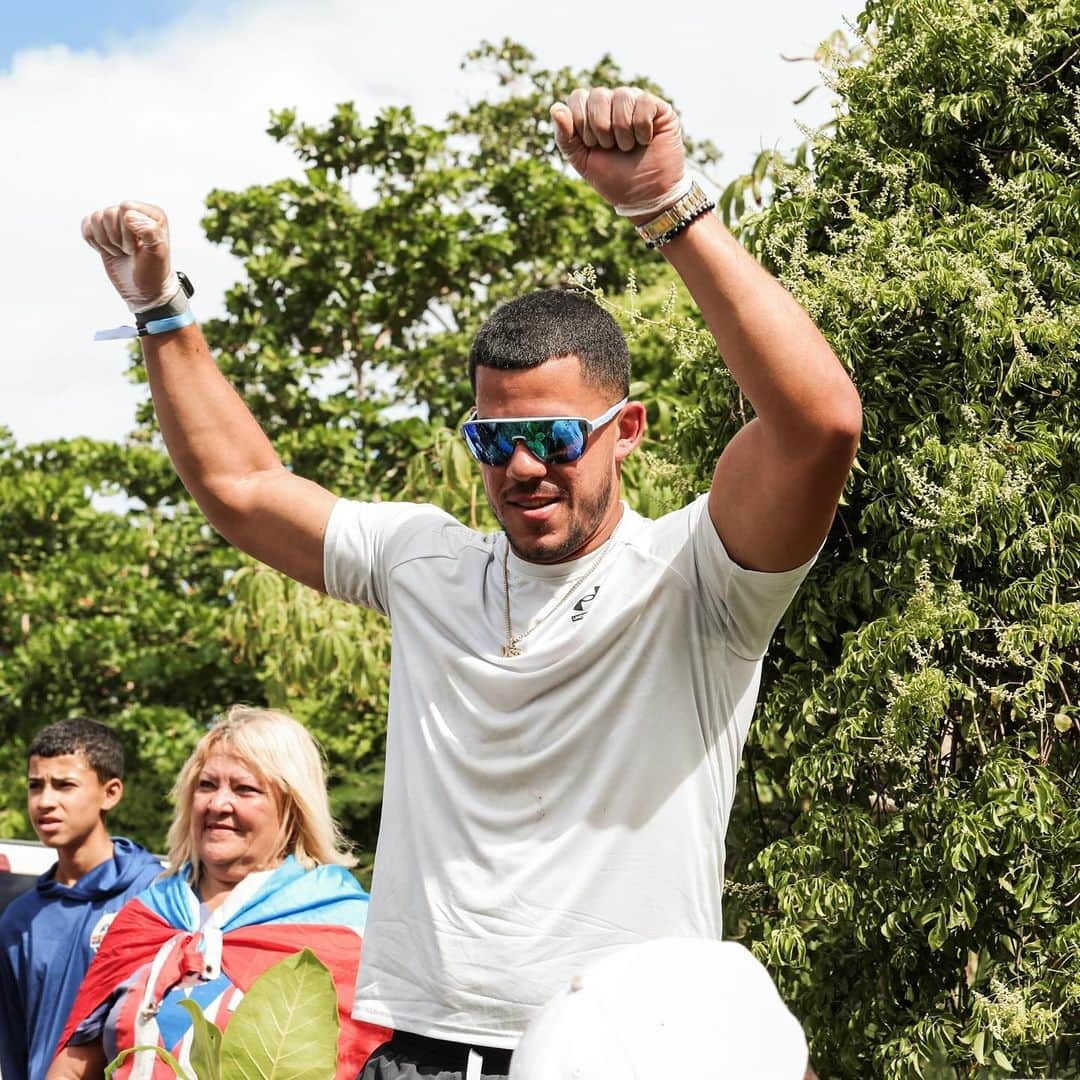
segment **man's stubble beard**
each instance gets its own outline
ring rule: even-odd
[[[610,506],[614,484],[614,477],[606,472],[603,486],[594,498],[583,496],[576,501],[576,509],[572,510],[567,534],[563,542],[556,548],[549,548],[541,541],[524,548],[512,537],[497,509],[492,505],[492,509],[507,535],[511,548],[517,556],[527,561],[539,563],[556,563],[568,558],[586,544],[598,530]]]

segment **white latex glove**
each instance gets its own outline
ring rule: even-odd
[[[623,216],[653,215],[678,200],[689,188],[679,118],[669,103],[636,87],[620,87],[614,90],[603,88],[575,89],[566,101],[554,104],[550,110],[559,151],[585,180]]]
[[[111,282],[132,312],[144,311],[166,304],[180,288],[179,280],[171,267],[168,222],[164,211],[154,205],[133,201],[125,202],[95,211],[82,220],[82,235],[89,245],[98,252]]]

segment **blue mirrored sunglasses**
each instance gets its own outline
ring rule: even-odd
[[[591,434],[612,420],[630,399],[625,397],[594,420],[577,417],[526,417],[482,419],[471,418],[462,425],[462,434],[468,447],[476,459],[485,465],[502,466],[508,463],[518,442],[523,443],[530,453],[546,464],[566,464],[581,458]]]

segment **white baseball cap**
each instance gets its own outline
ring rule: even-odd
[[[747,949],[737,943],[698,939],[661,939],[619,948],[583,970],[534,1017],[513,1055],[509,1080],[634,1080],[664,1076],[692,1076],[705,1080],[803,1080],[808,1064],[808,1049],[801,1026],[782,1001],[768,972]]]

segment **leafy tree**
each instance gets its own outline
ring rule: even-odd
[[[742,221],[742,239],[805,304],[852,372],[865,402],[861,456],[833,532],[774,649],[731,833],[727,913],[731,930],[752,940],[807,1026],[823,1076],[1080,1076],[1080,892],[1077,731],[1080,726],[1080,436],[1076,396],[1080,333],[1080,5],[1073,0],[871,0],[858,22],[862,61],[837,56],[830,79],[844,106],[831,132],[813,140],[812,164],[767,162],[777,193],[768,208]],[[685,371],[685,389],[701,408],[683,415],[682,450],[701,477],[742,418],[716,359],[706,355]]]
[[[223,703],[253,697],[258,689],[250,671],[237,665],[222,645],[223,600],[219,595],[223,568],[234,560],[212,537],[202,517],[187,506],[144,508],[117,513],[95,507],[95,497],[111,495],[155,505],[176,484],[168,459],[155,450],[74,439],[18,449],[5,431],[0,433],[0,587],[0,785],[0,834],[32,836],[26,815],[25,748],[44,724],[75,714],[109,722],[124,741],[129,775],[124,799],[110,817],[111,827],[160,850],[171,814],[166,796],[173,778],[205,722]]]

